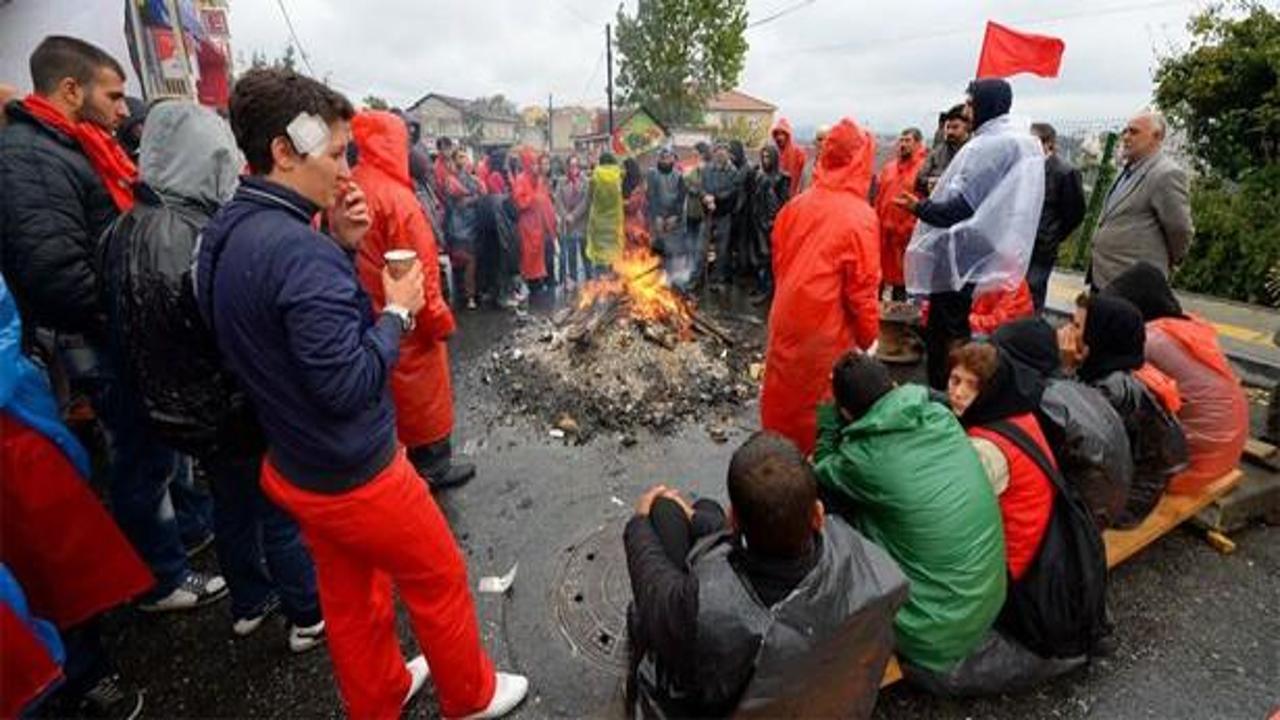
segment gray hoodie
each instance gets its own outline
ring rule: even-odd
[[[229,200],[235,192],[244,161],[228,123],[210,109],[187,101],[167,101],[157,105],[149,112],[141,139],[139,165],[141,179],[166,202],[201,206],[210,212]]]

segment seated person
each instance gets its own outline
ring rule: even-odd
[[[831,377],[836,404],[819,407],[819,436],[814,460],[819,483],[862,534],[885,549],[911,581],[910,596],[895,620],[899,656],[910,679],[912,666],[934,673],[946,674],[983,644],[1005,600],[1007,578],[1004,537],[998,504],[981,464],[958,421],[946,407],[931,400],[927,389],[914,384],[895,388],[885,367],[877,360],[853,351],[839,359]]]
[[[1236,376],[1219,345],[1216,330],[1204,320],[1184,312],[1163,274],[1152,264],[1140,262],[1113,280],[1105,292],[1129,300],[1141,312],[1146,331],[1145,359],[1176,382],[1182,401],[1178,416],[1187,438],[1190,467],[1171,481],[1168,490],[1174,493],[1193,494],[1236,467],[1249,435],[1249,414],[1247,400]]]
[[[659,485],[643,495],[623,537],[634,600],[627,616],[633,666],[627,694],[640,716],[723,716],[744,711],[782,712],[778,704],[797,703],[810,713],[869,717],[892,646],[892,617],[907,595],[906,580],[889,557],[840,519],[825,515],[812,470],[794,444],[777,434],[757,433],[735,452],[728,471],[729,516],[713,501],[701,499],[692,508],[674,491]],[[832,674],[822,691],[809,686],[814,672]],[[850,659],[832,662],[832,654]]]
[[[1111,527],[1124,510],[1134,471],[1128,436],[1123,421],[1102,393],[1093,387],[1062,377],[1058,342],[1054,329],[1040,318],[1029,318],[1001,326],[992,337],[992,342],[1014,369],[1014,390],[1037,407],[1036,414],[1045,437],[1064,476],[1088,507],[1099,529]]]
[[[1064,336],[1078,338],[1077,343],[1064,349],[1080,361],[1075,373],[1079,380],[1100,390],[1123,420],[1129,437],[1135,472],[1124,511],[1114,524],[1124,529],[1140,524],[1155,506],[1172,478],[1187,468],[1186,437],[1175,417],[1181,404],[1176,383],[1144,360],[1145,329],[1140,312],[1128,300],[1105,294],[1079,300],[1076,315],[1077,333]]]
[[[1054,498],[1053,486],[1049,478],[1032,457],[1020,449],[994,425],[1007,422],[1032,439],[1052,463],[1052,453],[1033,414],[1036,406],[1015,391],[1012,365],[1001,358],[992,344],[971,342],[951,352],[948,394],[951,406],[968,433],[998,497],[1004,530],[1009,579],[1014,583],[1020,580],[1036,556],[1049,521]]]
[[[971,332],[975,337],[988,337],[999,327],[1009,322],[1034,315],[1035,311],[1028,283],[1024,278],[1015,290],[992,290],[975,296],[969,317]]]

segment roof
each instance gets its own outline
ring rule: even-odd
[[[474,115],[481,118],[495,121],[516,123],[520,121],[518,115],[506,115],[478,110],[476,101],[432,92],[426,94],[410,105],[410,110],[415,109],[430,99],[434,98],[460,112],[467,115]]]
[[[737,90],[730,90],[722,92],[708,100],[706,110],[711,111],[765,112],[773,112],[779,109],[775,105]]]

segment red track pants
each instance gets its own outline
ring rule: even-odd
[[[442,714],[448,718],[466,715],[487,707],[495,689],[495,671],[482,645],[463,560],[446,521],[402,449],[388,467],[367,484],[337,496],[304,491],[287,481],[267,460],[260,480],[267,495],[296,518],[315,562],[320,599],[333,666],[348,714],[352,719],[397,718],[410,683],[396,633],[392,599],[393,581],[408,609],[414,633],[430,665]]]

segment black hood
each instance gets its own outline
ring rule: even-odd
[[[977,397],[960,418],[961,423],[966,427],[984,426],[1013,417],[1035,411],[1039,405],[1040,396],[1025,391],[1019,381],[1018,369],[1005,353],[999,353],[996,373],[980,391]]]
[[[988,121],[1008,113],[1012,105],[1012,90],[1010,85],[1004,80],[996,78],[989,78],[976,80],[970,83],[967,92],[971,100],[973,111],[972,131],[975,131]]]
[[[1113,372],[1138,370],[1144,363],[1145,328],[1140,310],[1124,298],[1103,293],[1092,297],[1088,309],[1082,337],[1089,353],[1077,371],[1077,376],[1086,383],[1100,380]]]
[[[1103,292],[1126,299],[1135,305],[1141,313],[1145,322],[1167,317],[1180,318],[1185,317],[1183,310],[1163,273],[1155,266],[1145,261],[1140,261],[1116,278]]]
[[[1058,375],[1061,363],[1055,330],[1041,318],[1027,318],[1005,324],[997,329],[992,337],[992,342],[1000,353],[1002,361],[1007,361],[1014,376],[1013,381],[1017,392],[1038,406],[1047,380]]]

